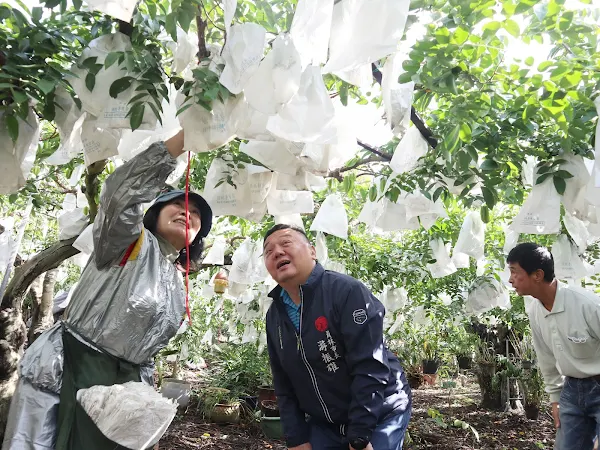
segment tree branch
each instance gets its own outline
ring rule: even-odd
[[[420,117],[414,107],[415,106],[411,106],[411,120],[423,137],[433,149],[438,145],[437,139],[435,139],[432,131],[426,126],[424,122]],[[373,62],[372,67],[372,72],[373,76],[377,83],[381,85],[382,81],[382,74],[377,66]]]
[[[357,140],[358,145],[376,155],[380,156],[383,160],[387,161],[391,161],[392,157],[392,155],[390,155],[380,150],[365,143],[358,139]]]
[[[14,275],[8,285],[0,305],[0,309],[13,308],[20,308],[22,299],[30,285],[35,279],[45,272],[58,267],[66,259],[79,253],[80,251],[71,246],[78,237],[74,237],[68,240],[59,241],[35,255],[14,271]]]
[[[89,207],[89,214],[90,222],[94,221],[98,211],[98,206],[96,199],[100,186],[99,187],[98,177],[103,171],[106,166],[108,160],[102,160],[91,164],[87,168],[85,178],[85,193]]]
[[[374,155],[361,159],[352,164],[329,172],[326,177],[330,178],[334,178],[339,181],[343,181],[342,173],[355,169],[365,164],[376,162],[387,162],[391,159],[389,159],[386,154],[384,157],[376,155]]]
[[[197,55],[199,64],[204,59],[210,56],[206,46],[206,36],[205,36],[207,25],[207,21],[202,19],[202,7],[198,5],[198,13],[196,17],[197,30],[198,36],[198,44],[199,50]]]

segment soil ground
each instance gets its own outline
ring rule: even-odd
[[[510,413],[479,408],[479,389],[476,383],[470,382],[465,385],[449,390],[438,386],[421,388],[413,391],[413,413],[409,427],[409,437],[403,448],[411,450],[435,449],[444,450],[552,450],[554,439],[554,431],[549,412],[549,405],[544,404],[537,421],[526,419],[523,414]],[[182,411],[174,420],[165,436],[160,440],[160,450],[191,450],[195,449],[216,450],[255,450],[262,449],[283,450],[287,447],[281,442],[265,439],[258,425],[219,425],[206,423],[193,403],[186,411]],[[453,426],[457,419],[469,425],[463,425],[456,422],[457,427]]]

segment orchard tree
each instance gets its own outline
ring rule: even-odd
[[[594,128],[597,118],[593,100],[600,92],[599,11],[587,2],[565,2],[560,0],[412,1],[402,47],[406,50],[399,81],[416,83],[410,119],[429,147],[416,169],[398,176],[388,165],[399,142],[396,137],[380,147],[358,140],[356,156],[328,174],[328,192],[342,192],[356,235],[347,243],[330,239],[330,246],[348,258],[349,271],[366,279],[373,269],[382,272],[372,285],[378,289],[392,282],[406,268],[389,257],[389,242],[380,245],[371,260],[355,248],[377,244],[375,240],[364,242],[364,227],[356,225],[357,214],[366,200],[375,201],[382,196],[395,202],[402,192],[421,192],[428,198],[443,201],[447,208],[479,208],[486,223],[497,204],[521,205],[528,189],[522,182],[522,169],[528,157],[538,159],[540,178],[552,177],[560,195],[571,174],[561,168],[563,155],[571,153],[593,159]],[[135,5],[131,21],[123,21],[88,8],[82,1],[49,0],[38,6],[27,5],[17,0],[18,6],[0,5],[0,131],[8,146],[19,140],[20,123],[35,116],[42,126],[33,169],[22,189],[0,197],[2,216],[11,216],[33,201],[33,217],[27,232],[36,243],[35,253],[16,269],[0,303],[0,431],[3,427],[26,334],[21,312],[27,289],[37,279],[79,252],[72,245],[76,237],[59,241],[54,222],[66,194],[84,193],[90,222],[95,219],[102,182],[115,167],[115,161],[106,158],[88,165],[78,179],[78,167],[85,162],[80,154],[61,166],[46,162],[62,141],[55,122],[64,112],[64,97],[80,103],[72,84],[78,80],[93,93],[101,71],[117,64],[129,74],[115,81],[103,95],[112,98],[131,88],[137,92],[127,106],[131,129],[139,128],[148,112],[162,118],[162,101],[168,99],[171,86],[208,110],[232,96],[213,71],[223,70],[218,59],[229,34],[224,12],[235,2],[206,0],[142,0]],[[238,0],[232,19],[234,23],[257,23],[267,31],[269,40],[290,30],[296,7],[296,1]],[[380,88],[386,61],[385,57],[372,63],[370,86],[355,87],[334,74],[323,77],[331,96],[343,102],[381,104]],[[219,149],[192,157],[191,188],[202,189],[209,166],[216,156],[230,155],[232,166],[256,162],[240,151],[240,140],[234,140]],[[132,44],[129,50],[110,53],[101,65],[95,58],[81,58],[90,41],[116,31],[125,34]],[[186,80],[175,69],[174,45],[184,37],[179,31],[197,36],[197,65]],[[419,238],[426,239],[440,232],[450,241],[458,228],[441,222]],[[226,218],[244,229],[259,233],[272,223],[270,218],[255,227],[238,218]],[[42,219],[53,221],[54,231],[41,238],[38,225]],[[412,250],[429,254],[428,240]],[[217,61],[215,70],[207,68],[209,61]]]

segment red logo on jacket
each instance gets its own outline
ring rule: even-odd
[[[319,316],[315,321],[315,326],[318,331],[323,332],[327,330],[328,328],[328,322],[325,316]]]

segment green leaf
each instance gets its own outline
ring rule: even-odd
[[[519,37],[520,33],[520,29],[518,24],[513,20],[511,19],[507,19],[504,23],[504,27],[508,33],[509,32],[513,37]]]
[[[566,183],[565,179],[558,176],[554,176],[553,178],[553,182],[557,192],[561,195],[563,195],[565,191],[566,187]]]
[[[145,108],[145,104],[140,102],[133,105],[131,112],[130,122],[131,128],[134,132],[141,124],[143,119]]]
[[[525,64],[528,66],[532,66],[534,63],[534,58],[531,56],[530,56],[525,59]]]
[[[45,3],[45,7],[48,8],[53,8],[57,6],[61,3],[61,0],[47,0]]]
[[[536,182],[535,184],[538,185],[543,183],[548,177],[552,175],[552,173],[546,173],[537,177]]]
[[[163,125],[162,118],[160,112],[156,106],[152,102],[148,102],[148,104],[151,108],[160,124]]]
[[[35,23],[39,23],[42,18],[43,11],[42,7],[33,7],[31,12],[32,20]]]
[[[18,119],[13,115],[7,115],[5,121],[6,119],[6,125],[8,129],[9,136],[10,136],[13,142],[16,142],[18,138],[19,134],[19,128]]]
[[[460,123],[460,130],[459,134],[460,140],[461,140],[466,143],[466,142],[470,142],[472,133],[470,126],[465,122]]]
[[[131,85],[135,78],[128,76],[122,78],[115,80],[111,85],[109,89],[109,95],[113,98],[117,98],[119,94],[129,89]]]
[[[122,53],[123,52],[112,52],[107,55],[105,59],[104,64],[105,69],[107,69],[112,66],[115,62],[117,62],[120,57]]]
[[[165,27],[165,29],[167,32],[176,43],[177,41],[177,32],[176,17],[176,13],[171,13],[166,16]]]
[[[20,90],[11,89],[12,96],[15,102],[19,104],[24,103],[26,103],[28,100],[27,94]]]
[[[86,76],[85,81],[86,87],[87,87],[89,91],[93,91],[95,84],[96,80],[96,76],[92,73],[88,73]]]
[[[55,80],[51,80],[45,79],[42,78],[36,82],[36,84],[44,94],[48,94],[54,90],[57,83]]]
[[[489,188],[485,186],[482,186],[481,188],[483,196],[487,206],[490,210],[493,209],[496,202],[496,197],[493,191]]]
[[[455,125],[451,131],[444,138],[442,142],[442,147],[445,152],[451,153],[455,150],[459,143],[460,125]]]
[[[483,205],[480,210],[480,214],[481,218],[484,223],[488,223],[490,220],[490,215],[488,207],[485,205]]]
[[[372,185],[369,190],[369,199],[371,202],[375,202],[377,198],[377,190],[376,186]]]
[[[193,106],[193,102],[192,104],[191,102],[183,106],[177,111],[176,116],[178,116],[184,112],[185,111],[192,106]]]
[[[564,179],[568,179],[573,178],[573,175],[569,172],[566,170],[559,170],[554,174],[556,178],[557,177]]]
[[[480,167],[481,171],[492,171],[498,169],[499,167],[498,163],[492,159],[487,158],[483,161]]]
[[[341,103],[345,106],[347,106],[348,100],[348,85],[346,82],[342,82],[340,90],[340,99]]]

